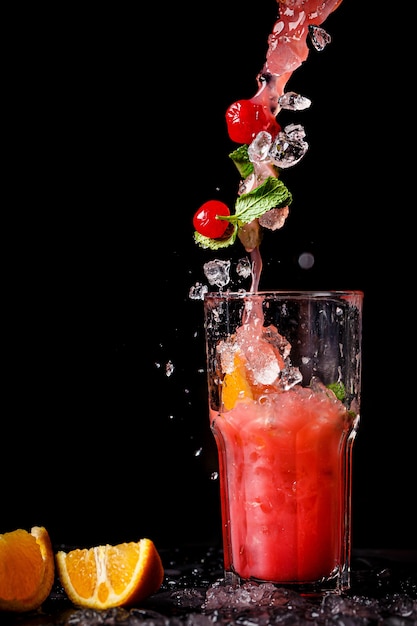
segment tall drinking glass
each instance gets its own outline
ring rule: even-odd
[[[358,291],[275,291],[254,293],[209,292],[204,299],[210,425],[217,445],[219,465],[225,580],[236,585],[248,580],[274,583],[307,594],[344,591],[350,587],[352,451],[360,419],[361,352],[363,293]]]

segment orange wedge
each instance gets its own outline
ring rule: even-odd
[[[226,410],[232,409],[237,401],[241,399],[253,399],[253,394],[252,389],[247,377],[244,363],[241,356],[237,352],[234,358],[234,368],[232,372],[226,374],[223,381],[222,398],[223,405]]]
[[[14,612],[24,612],[38,609],[50,594],[54,582],[55,568],[54,555],[49,535],[45,528],[36,526],[32,528],[30,532],[20,529],[5,533],[0,535],[0,610]]]
[[[69,599],[77,606],[96,609],[106,609],[119,606],[130,606],[141,601],[159,590],[164,578],[164,570],[160,556],[154,544],[150,539],[144,538],[137,542],[122,543],[114,546],[110,545],[97,546],[87,549],[75,549],[68,552],[60,551],[55,554],[57,568],[60,581]]]

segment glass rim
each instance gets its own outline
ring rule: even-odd
[[[365,293],[361,290],[325,290],[321,291],[317,290],[264,290],[255,292],[247,291],[209,291],[204,294],[203,298],[206,299],[242,299],[256,297],[269,297],[312,298],[317,299],[339,297],[356,297],[363,298]]]

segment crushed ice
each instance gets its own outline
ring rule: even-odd
[[[225,286],[229,283],[230,279],[230,268],[231,264],[230,260],[224,260],[216,260],[205,263],[203,267],[204,273],[211,286],[212,285],[216,285],[220,288]]]
[[[237,264],[236,269],[237,274],[243,278],[247,278],[251,276],[252,270],[252,268],[250,260],[246,257],[240,259]]]
[[[279,106],[283,109],[294,111],[299,111],[307,109],[311,106],[311,100],[306,97],[291,91],[282,94],[278,100]]]
[[[278,331],[275,326],[262,327],[262,318],[256,318],[256,311],[251,314],[251,323],[245,324],[239,327],[234,335],[220,342],[216,348],[220,359],[222,372],[229,373],[233,371],[235,354],[239,351],[243,353],[255,385],[270,385],[275,387],[279,390],[287,390],[302,382],[302,375],[299,369],[291,364],[290,358],[291,345]],[[252,348],[256,344],[256,351]]]
[[[266,164],[271,163],[283,169],[291,167],[299,162],[306,153],[308,149],[308,144],[305,140],[305,132],[304,127],[300,124],[289,124],[277,134],[274,140],[269,132],[263,131],[259,132],[248,148],[248,157],[255,167],[260,164]],[[271,174],[269,168],[262,171],[258,171],[256,178],[259,184],[259,179],[264,179]],[[249,177],[242,182],[242,186],[239,192],[247,191]]]
[[[212,584],[206,593],[205,601],[202,607],[204,610],[245,609],[251,607],[284,607],[287,611],[289,604],[293,609],[305,606],[305,600],[295,592],[274,586],[272,583],[263,583],[259,584],[250,582],[243,583],[241,586],[225,585],[223,580]]]
[[[193,300],[202,300],[204,299],[204,295],[208,292],[208,288],[207,285],[204,285],[199,282],[197,282],[193,287],[192,285],[189,291],[189,298]]]
[[[217,624],[225,625],[244,624],[248,626],[277,624],[314,626],[320,624],[342,624],[346,626],[354,626],[374,624],[389,624],[399,626],[416,623],[417,613],[417,601],[406,594],[396,594],[379,599],[356,595],[352,597],[331,593],[315,598],[304,597],[292,590],[275,586],[270,583],[245,582],[240,586],[227,585],[222,578],[208,587],[202,608],[206,613],[215,615]],[[387,614],[392,615],[388,621],[383,620]]]
[[[214,259],[204,264],[203,269],[205,275],[210,285],[215,285],[221,289],[231,283],[231,260]],[[236,265],[235,270],[238,279],[246,279],[252,276],[252,265],[249,257],[244,257],[239,259]],[[197,281],[189,290],[189,298],[193,300],[203,300],[205,295],[209,290],[208,286]]]
[[[320,52],[331,42],[331,37],[327,31],[321,27],[316,25],[309,25],[308,30],[310,39],[315,49]]]
[[[289,214],[289,208],[287,205],[286,207],[276,208],[271,209],[259,217],[259,223],[260,225],[273,231],[282,228]]]
[[[270,149],[269,154],[274,164],[281,168],[287,168],[291,167],[299,162],[308,150],[308,143],[304,141],[305,133],[303,126],[299,124],[290,124],[284,128],[284,130],[279,132]]]

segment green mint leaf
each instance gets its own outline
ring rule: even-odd
[[[235,215],[228,218],[230,222],[241,224],[246,224],[258,218],[272,208],[278,208],[288,206],[292,200],[292,196],[283,182],[279,179],[271,176],[266,179],[262,185],[245,194],[243,194],[237,199],[235,207]]]
[[[344,400],[346,396],[346,392],[344,384],[340,381],[341,382],[332,383],[328,385],[327,384],[327,388],[331,390],[334,393],[338,400],[342,401]]]
[[[254,168],[253,163],[249,160],[248,153],[248,145],[244,144],[228,155],[232,160],[237,168],[241,178],[245,179],[253,172]]]
[[[197,244],[201,247],[207,249],[216,250],[227,247],[231,245],[235,242],[237,234],[237,226],[234,224],[231,234],[225,238],[215,239],[209,238],[202,235],[196,231],[194,233],[194,239]],[[229,233],[229,230],[226,232]]]

